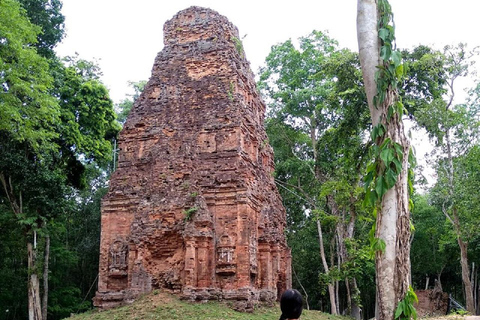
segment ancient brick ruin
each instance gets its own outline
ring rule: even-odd
[[[421,318],[430,317],[434,317],[443,316],[447,314],[448,306],[449,302],[449,298],[448,294],[440,290],[436,290],[437,288],[431,290],[419,290],[415,292],[419,302],[414,304],[417,312],[417,316]]]
[[[290,253],[284,236],[285,212],[272,176],[274,168],[273,154],[263,127],[265,105],[260,98],[236,28],[224,17],[211,9],[192,7],[176,14],[164,27],[164,49],[157,55],[150,79],[128,118],[119,138],[120,150],[118,168],[111,178],[109,191],[103,200],[100,265],[98,291],[94,300],[96,306],[107,308],[130,302],[140,294],[156,288],[165,288],[193,300],[223,299],[234,300],[239,309],[246,309],[256,301],[274,301],[284,289],[291,286]]]

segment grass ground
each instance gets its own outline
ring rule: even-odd
[[[193,303],[179,300],[177,297],[163,292],[155,292],[141,298],[130,305],[110,310],[100,312],[96,311],[92,311],[70,317],[69,320],[139,320],[157,319],[168,320],[174,319],[179,320],[273,320],[279,319],[280,313],[279,305],[272,307],[261,306],[257,307],[253,313],[243,313],[234,311],[227,302],[218,302],[214,301],[203,303]],[[339,317],[317,311],[311,311],[305,310],[301,318],[307,320],[345,320],[345,317]]]
[[[147,320],[151,319],[166,320],[271,320],[278,320],[280,315],[280,310],[278,304],[272,307],[258,306],[253,313],[242,313],[233,310],[228,302],[222,302],[212,301],[204,303],[195,303],[182,301],[175,296],[164,292],[154,291],[153,293],[142,297],[132,304],[122,307],[110,310],[100,312],[95,310],[72,316],[67,320]],[[350,318],[339,316],[335,316],[317,311],[304,310],[301,320],[350,320]],[[459,315],[449,315],[449,316],[429,318],[421,318],[429,320],[480,320],[480,317],[466,317]]]

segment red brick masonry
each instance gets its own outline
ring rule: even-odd
[[[435,290],[418,290],[416,292],[419,302],[418,304],[415,304],[415,309],[416,307],[418,317],[424,317],[443,316],[447,314],[448,305],[449,301],[448,294],[441,291]]]
[[[191,300],[223,299],[234,300],[238,309],[248,309],[256,301],[274,301],[284,289],[291,286],[290,252],[284,234],[285,212],[272,175],[274,169],[273,154],[264,129],[265,104],[260,98],[236,28],[224,17],[209,9],[192,7],[180,12],[164,25],[164,48],[156,57],[151,77],[142,94],[135,104],[119,137],[120,150],[118,168],[111,178],[109,191],[102,203],[100,270],[98,289],[94,302],[97,307],[108,308],[131,302],[140,294],[156,288],[166,288]]]

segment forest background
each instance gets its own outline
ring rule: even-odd
[[[98,274],[100,199],[106,191],[109,176],[113,169],[115,139],[125,115],[142,88],[143,81],[133,81],[130,95],[114,104],[104,83],[99,62],[85,60],[76,54],[62,58],[54,49],[66,35],[60,1],[24,0],[5,0],[0,3],[0,82],[2,86],[0,117],[0,275],[0,317],[7,319],[26,319],[29,303],[41,307],[38,311],[52,319],[58,319],[90,308]],[[366,170],[371,162],[369,135],[371,129],[357,54],[340,46],[328,33],[308,30],[301,38],[280,38],[269,50],[259,72],[259,86],[269,107],[267,129],[275,154],[276,180],[287,210],[289,244],[292,248],[294,277],[294,286],[304,293],[308,307],[334,313],[356,313],[361,307],[364,317],[373,317],[375,270],[371,247],[371,230],[374,219],[373,210],[364,202]],[[413,195],[412,282],[416,289],[432,286],[435,278],[458,300],[468,302],[465,281],[470,281],[474,312],[478,311],[478,267],[480,254],[479,221],[480,154],[478,136],[480,89],[472,76],[479,56],[473,46],[454,43],[444,48],[421,45],[402,50],[406,65],[400,93],[406,110],[405,115],[432,140],[432,150],[427,159],[436,179],[426,186],[421,169],[417,171],[416,187],[424,191]],[[458,81],[469,78],[470,90],[458,98]],[[126,58],[115,66],[121,71],[131,65]],[[469,267],[467,280],[461,263]],[[243,40],[248,55],[247,36]]]

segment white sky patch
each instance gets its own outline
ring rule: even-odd
[[[261,1],[189,0],[166,1],[144,0],[63,0],[63,13],[66,18],[67,36],[57,49],[59,56],[73,55],[76,51],[85,59],[97,58],[104,75],[102,80],[110,90],[112,99],[117,103],[130,93],[127,81],[147,80],[150,76],[151,70],[155,56],[163,47],[163,24],[174,16],[177,12],[193,5],[208,7],[217,11],[236,25],[243,40],[245,52],[253,71],[257,72],[274,44],[308,35],[312,30],[329,31],[329,36],[339,41],[341,47],[346,47],[357,52],[356,27],[356,0],[317,0],[278,1],[266,0]],[[480,45],[478,34],[478,15],[480,2],[469,0],[456,0],[455,3],[445,0],[390,0],[395,16],[398,48],[410,48],[419,44],[432,45],[441,49],[444,45],[465,42],[471,47]]]
[[[96,58],[104,74],[102,80],[110,91],[111,98],[117,103],[133,92],[128,86],[128,81],[149,80],[155,56],[163,47],[163,24],[178,12],[193,5],[212,8],[225,16],[238,27],[243,43],[247,59],[251,62],[251,68],[256,73],[263,64],[273,45],[310,34],[312,30],[328,31],[328,35],[339,42],[339,47],[346,47],[354,51],[358,51],[356,35],[356,0],[298,0],[294,1],[262,0],[227,1],[223,0],[183,0],[169,1],[147,0],[63,0],[63,13],[66,18],[66,37],[56,50],[60,56],[74,55],[77,51],[81,58],[91,60]],[[480,1],[464,0],[390,0],[394,14],[398,48],[412,48],[420,44],[432,46],[437,49],[463,42],[468,44],[469,48],[480,46],[478,16]],[[463,88],[473,87],[473,80],[461,80],[456,90],[458,97],[457,103],[461,103],[466,97]],[[417,158],[429,147],[428,137],[426,142],[417,142],[415,138],[413,143],[417,150]]]

